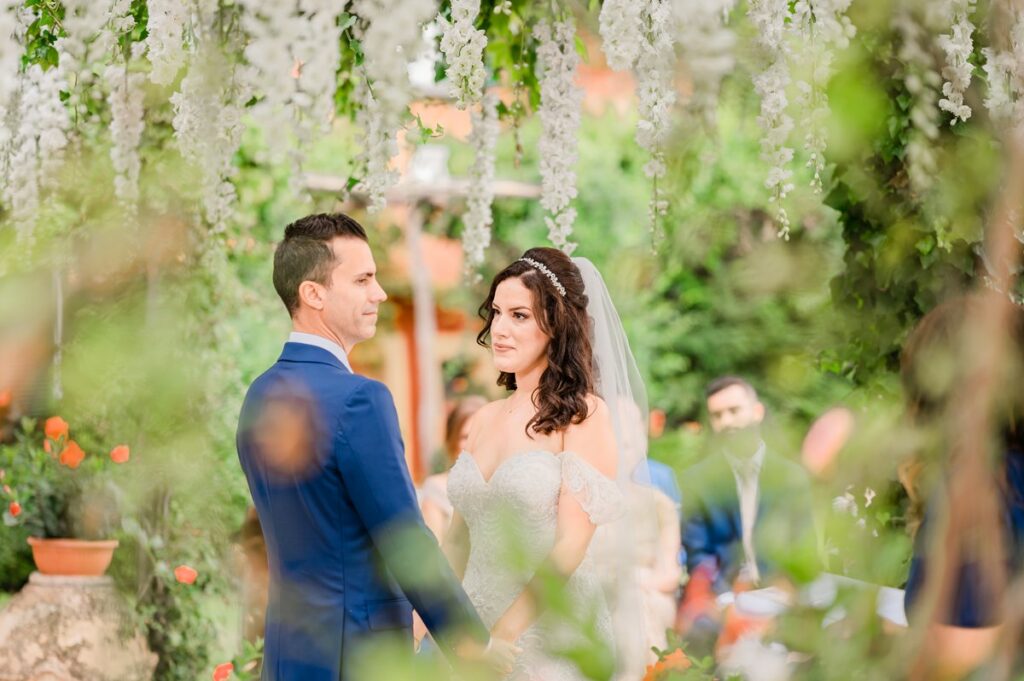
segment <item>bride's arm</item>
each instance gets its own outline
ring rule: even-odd
[[[469,532],[464,520],[458,512],[454,512],[451,522],[443,540],[442,549],[452,568],[459,580],[463,579],[469,553]]]
[[[492,636],[514,641],[537,619],[543,606],[535,595],[542,593],[544,581],[553,576],[564,584],[583,561],[595,531],[596,526],[576,495],[563,482],[562,492],[559,498],[556,540],[546,562],[519,596],[492,628]],[[578,456],[600,473],[611,480],[615,479],[617,464],[616,440],[607,406],[601,400],[595,400],[594,412],[581,424],[570,428],[566,434],[564,449]]]
[[[452,519],[442,539],[442,550],[460,581],[464,578],[464,573],[468,560],[470,544],[470,539],[467,525],[458,511],[453,511]],[[468,423],[467,444],[468,451],[473,452],[478,442],[481,429],[481,424],[484,420],[480,414],[487,414],[491,405],[488,404],[471,416]]]

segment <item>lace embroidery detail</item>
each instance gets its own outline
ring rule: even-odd
[[[616,520],[623,515],[625,508],[624,499],[621,491],[615,482],[606,477],[573,452],[567,452],[562,455],[562,477],[565,484],[577,499],[595,525],[602,525]]]
[[[564,484],[580,500],[595,524],[617,517],[623,506],[621,496],[615,484],[572,453],[555,454],[547,451],[520,453],[504,461],[486,481],[470,453],[461,454],[448,476],[448,495],[454,507],[464,519],[469,530],[470,550],[463,582],[464,589],[486,626],[490,628],[515,600],[554,545],[557,527],[558,501]],[[546,681],[582,681],[586,678],[573,663],[551,654],[551,650],[570,643],[578,633],[543,615],[517,642],[524,651],[508,679],[515,681],[542,679]],[[595,624],[600,636],[612,646],[611,617],[589,549],[588,554],[568,581],[567,586],[574,608]]]

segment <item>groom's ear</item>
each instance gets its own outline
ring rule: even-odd
[[[316,310],[323,310],[325,302],[325,287],[315,282],[308,280],[304,280],[300,285],[298,291],[300,301],[307,306]]]

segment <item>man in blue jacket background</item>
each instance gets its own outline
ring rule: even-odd
[[[516,650],[508,641],[492,641],[421,517],[407,468],[396,412],[390,392],[382,383],[352,373],[347,354],[356,343],[373,337],[379,306],[387,297],[376,278],[376,266],[362,226],[342,213],[306,216],[288,226],[274,256],[274,285],[291,316],[294,328],[277,362],[251,384],[242,408],[237,436],[238,452],[265,536],[271,577],[266,622],[263,679],[267,681],[352,681],[354,654],[367,642],[395,636],[411,640],[412,610],[414,606],[444,653],[485,660],[499,669],[509,666]]]

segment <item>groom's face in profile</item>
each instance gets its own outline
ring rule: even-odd
[[[335,265],[330,275],[330,284],[324,291],[322,315],[326,324],[341,341],[347,352],[357,343],[372,338],[375,333],[378,316],[378,306],[388,298],[376,277],[376,266],[369,245],[361,239],[352,237],[336,237],[328,243],[335,256]]]

